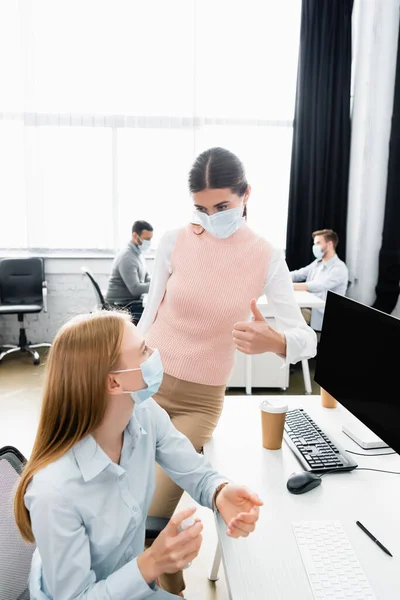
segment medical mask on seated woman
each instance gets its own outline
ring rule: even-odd
[[[223,211],[211,215],[195,210],[193,217],[193,223],[200,225],[209,233],[215,237],[222,239],[226,239],[235,233],[242,225],[245,221],[243,214],[243,206]]]
[[[136,391],[125,391],[122,393],[129,393],[136,405],[139,405],[157,393],[163,380],[164,370],[160,354],[158,349],[154,349],[153,352],[149,358],[141,364],[139,368],[111,371],[114,373],[120,373],[136,371],[141,371],[144,380],[147,386],[145,389]]]

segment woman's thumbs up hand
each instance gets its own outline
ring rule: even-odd
[[[236,348],[240,351],[248,355],[265,353],[266,352],[273,352],[281,356],[286,356],[286,339],[284,334],[277,331],[270,326],[258,308],[256,300],[254,298],[251,302],[251,311],[254,318],[248,322],[240,322],[235,324],[233,332],[233,338]]]

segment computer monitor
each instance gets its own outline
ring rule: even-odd
[[[353,414],[389,446],[400,454],[400,320],[384,313],[343,296],[328,292],[322,329],[316,364],[315,381]]]

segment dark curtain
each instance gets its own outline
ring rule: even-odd
[[[351,28],[353,0],[302,0],[300,44],[290,183],[286,248],[286,259],[291,270],[304,266],[313,260],[311,249],[312,243],[311,235],[314,230],[328,228],[335,230],[339,236],[338,255],[345,258],[348,182],[350,146]]]
[[[379,257],[379,271],[376,292],[377,297],[373,307],[390,314],[396,306],[400,290],[400,164],[400,43],[398,43],[394,103],[389,151],[388,174],[384,223],[382,238],[382,244]]]

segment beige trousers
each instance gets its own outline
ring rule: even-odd
[[[153,397],[157,402],[169,415],[173,424],[178,430],[189,438],[197,452],[201,451],[204,445],[211,437],[221,415],[225,393],[225,385],[219,386],[213,386],[198,384],[181,380],[165,374],[159,392]],[[170,479],[160,467],[156,464],[156,488],[151,506],[148,515],[170,518],[174,512],[183,492],[183,490]],[[184,590],[185,586],[182,571],[174,574],[166,574],[160,577],[160,586],[165,590],[173,594],[178,594]]]
[[[310,325],[312,313],[312,309],[310,308],[301,308],[301,312],[308,326],[309,325]]]

